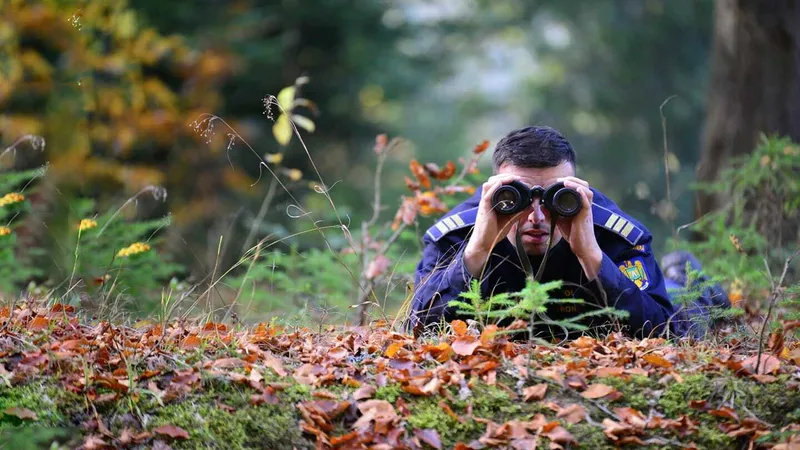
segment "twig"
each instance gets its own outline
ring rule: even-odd
[[[783,270],[777,285],[773,282],[773,288],[770,296],[770,300],[767,315],[762,325],[760,333],[757,360],[755,368],[755,373],[758,374],[759,372],[763,350],[766,328],[769,323],[772,312],[776,302],[779,297],[785,278],[789,266],[791,262],[800,252],[800,248],[798,248],[792,255],[785,260]],[[765,260],[765,265],[767,265],[767,269],[769,272],[769,267]]]
[[[676,95],[672,95],[665,100],[659,107],[659,111],[661,119],[664,151],[664,162],[666,186],[667,201],[670,207],[670,212],[672,212],[672,204],[670,185],[670,173],[668,159],[668,146],[667,142],[666,119],[663,113],[663,108],[668,102],[676,97]],[[673,234],[677,239],[677,231],[674,220],[675,216],[673,214],[672,220]]]

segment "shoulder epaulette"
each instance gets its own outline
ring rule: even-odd
[[[428,229],[426,233],[435,243],[437,241],[447,234],[456,230],[472,226],[474,225],[477,215],[478,208],[476,207],[452,214],[441,219]]]
[[[603,228],[620,236],[633,246],[635,246],[645,233],[645,231],[627,218],[622,216],[618,213],[597,204],[593,202],[592,207],[593,220],[595,225]]]

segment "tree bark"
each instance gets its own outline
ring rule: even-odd
[[[698,180],[702,182],[715,181],[732,157],[752,152],[760,134],[788,136],[800,143],[800,3],[795,0],[715,0],[715,14],[713,56],[706,119],[702,140],[701,156],[697,172]],[[719,208],[724,200],[717,195],[699,193],[697,200],[697,217]]]

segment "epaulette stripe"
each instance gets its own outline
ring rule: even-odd
[[[633,230],[634,229],[634,225],[632,223],[628,222],[628,224],[621,230],[620,234],[627,238]]]
[[[636,245],[643,235],[646,233],[630,220],[616,213],[609,209],[595,203],[593,203],[593,209],[595,224],[617,234],[625,239],[632,245]]]
[[[454,214],[456,215],[451,216],[457,227],[461,227],[465,225],[465,223],[458,214]]]
[[[615,224],[612,228],[614,231],[619,233],[622,229],[628,222],[626,219],[620,218]]]
[[[620,217],[616,214],[611,213],[611,215],[605,223],[604,227],[608,228],[612,228],[614,224],[619,218]]]

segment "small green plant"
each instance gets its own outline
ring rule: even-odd
[[[468,291],[460,295],[469,302],[458,300],[451,300],[448,305],[456,308],[457,313],[473,317],[484,325],[497,323],[511,319],[524,320],[530,320],[531,334],[537,325],[543,325],[562,329],[569,332],[581,332],[590,331],[589,327],[583,323],[587,319],[594,317],[605,316],[611,319],[623,319],[628,316],[628,312],[609,307],[595,309],[560,320],[554,320],[547,316],[548,306],[573,304],[582,306],[586,302],[579,298],[551,298],[549,292],[561,288],[563,281],[558,280],[542,283],[529,278],[525,288],[517,292],[503,293],[490,296],[484,300],[478,280],[473,280]],[[515,330],[504,330],[511,333]]]

